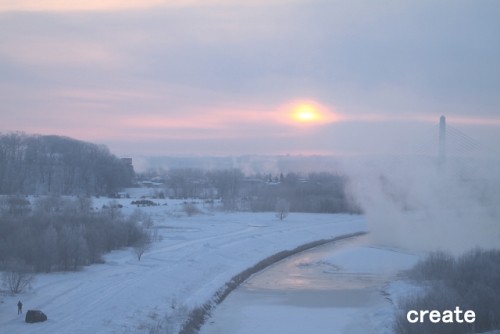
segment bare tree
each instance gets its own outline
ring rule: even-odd
[[[277,217],[281,220],[285,219],[288,215],[290,207],[290,203],[287,200],[283,199],[278,199],[275,207],[276,217]]]
[[[144,232],[143,236],[135,242],[133,246],[133,250],[137,257],[138,261],[140,261],[142,257],[143,254],[151,248],[151,240],[152,238],[149,232]]]
[[[30,272],[29,268],[17,262],[15,262],[10,265],[8,270],[3,273],[3,283],[8,290],[10,292],[14,294],[23,292],[31,283],[34,279],[35,275]]]

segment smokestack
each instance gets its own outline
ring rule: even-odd
[[[441,116],[440,118],[439,129],[439,138],[438,157],[438,161],[439,165],[441,165],[445,163],[446,159],[446,120],[445,116]]]

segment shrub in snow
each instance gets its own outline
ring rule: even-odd
[[[278,199],[276,205],[275,211],[276,213],[276,217],[280,219],[281,220],[285,219],[288,215],[290,207],[290,203],[287,201],[283,199]]]
[[[80,267],[88,264],[101,262],[103,254],[112,250],[127,246],[132,246],[141,239],[146,231],[136,220],[124,217],[120,209],[113,204],[100,210],[93,210],[90,199],[69,199],[58,197],[40,197],[35,204],[34,210],[22,216],[14,215],[0,212],[0,270],[9,270],[8,261],[13,258],[20,263],[25,263],[33,270],[37,272],[49,272],[53,270],[76,270]]]
[[[451,277],[453,272],[455,269],[455,261],[454,257],[450,254],[441,251],[437,251],[429,254],[424,260],[420,261],[408,272],[411,278],[415,280],[445,280]]]
[[[480,333],[490,330],[500,328],[500,250],[487,250],[475,249],[457,258],[442,252],[431,253],[426,259],[420,262],[407,273],[410,279],[427,284],[427,292],[422,296],[405,298],[399,302],[399,308],[394,325],[396,334],[418,334],[422,333],[431,334],[435,333],[443,334]],[[461,310],[473,310],[476,316],[474,324],[464,323],[434,323],[430,322],[418,323],[409,323],[406,317],[408,310],[437,310],[441,312],[445,310],[452,310],[458,306]]]
[[[147,232],[143,232],[142,237],[135,242],[133,246],[133,250],[137,257],[139,261],[140,261],[143,254],[150,249],[152,240],[152,236]]]
[[[184,202],[183,206],[183,210],[188,216],[192,216],[196,214],[200,214],[201,212],[201,210],[197,207],[195,203],[191,202]]]
[[[7,289],[10,293],[15,294],[23,292],[31,284],[34,279],[34,274],[30,273],[31,269],[29,266],[23,265],[17,262],[13,262],[8,265],[8,269],[3,273],[3,284]]]
[[[146,213],[140,209],[136,208],[133,212],[129,217],[129,220],[139,223],[145,228],[149,228],[153,227],[154,223],[152,218],[151,215]]]

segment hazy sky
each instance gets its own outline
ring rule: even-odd
[[[450,123],[481,142],[500,147],[500,1],[420,0],[411,1],[221,0],[86,0],[0,0],[0,131],[63,135],[108,145],[118,155],[265,154],[402,152],[410,144],[425,143],[434,132],[440,115],[446,115]],[[290,115],[298,109],[306,110],[301,116],[306,122],[299,122]]]

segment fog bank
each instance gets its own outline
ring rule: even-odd
[[[350,185],[349,190],[354,198],[365,212],[372,236],[378,242],[391,246],[400,246],[418,250],[443,250],[455,253],[459,253],[474,247],[491,248],[500,246],[500,180],[500,160],[496,158],[466,158],[450,157],[440,165],[435,158],[414,156],[354,158],[344,162],[344,172],[350,176]]]

